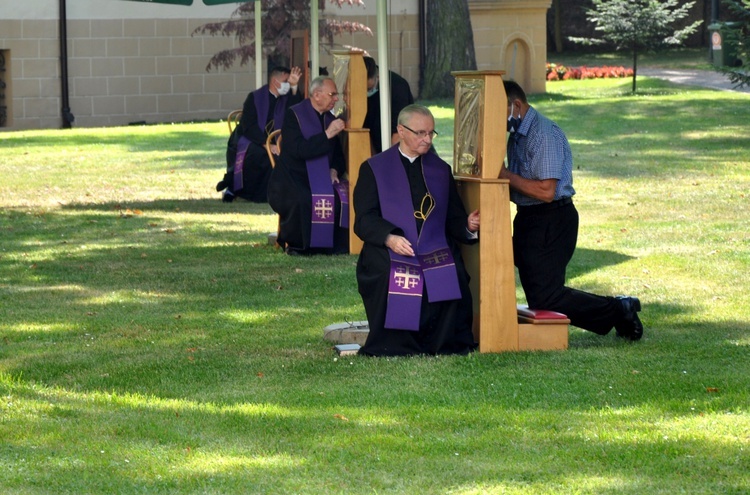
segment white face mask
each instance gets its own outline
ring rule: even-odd
[[[283,96],[289,93],[291,87],[289,82],[281,82],[279,87],[277,91],[278,91],[279,95]]]

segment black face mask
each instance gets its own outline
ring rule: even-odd
[[[508,118],[507,125],[507,131],[512,133],[517,131],[521,124],[521,120],[520,114],[517,118],[513,116],[513,104],[511,104],[511,112]]]

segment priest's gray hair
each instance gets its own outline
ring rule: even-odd
[[[335,81],[331,77],[327,76],[318,76],[311,81],[309,88],[309,94],[311,95],[315,92],[321,90],[325,81],[329,80],[333,82],[335,87]]]
[[[428,108],[424,106],[417,104],[410,104],[402,109],[398,116],[398,125],[408,125],[413,115],[417,114],[422,116],[428,117],[434,121],[434,117]]]

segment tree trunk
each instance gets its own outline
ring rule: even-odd
[[[427,2],[426,23],[426,31],[425,64],[420,97],[426,99],[444,97],[452,97],[454,93],[454,79],[450,72],[462,70],[477,70],[476,60],[472,30],[467,0],[431,0]]]
[[[553,0],[554,16],[554,37],[555,49],[556,53],[562,53],[563,49],[563,43],[562,36],[560,4],[560,0]]]
[[[636,92],[637,69],[638,47],[636,37],[634,37],[632,46],[633,54],[633,68],[632,89],[632,93]]]

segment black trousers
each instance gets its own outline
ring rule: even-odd
[[[579,220],[578,212],[569,198],[551,203],[528,207],[519,207],[513,223],[514,228],[513,243],[515,265],[518,269],[520,280],[530,308],[550,310],[566,314],[574,326],[603,335],[609,332],[623,317],[623,310],[620,302],[613,297],[601,296],[570,288],[565,286],[566,268],[576,248]]]

